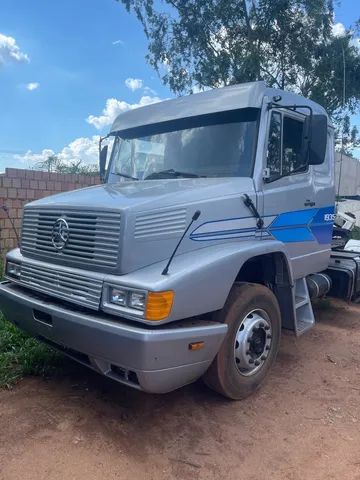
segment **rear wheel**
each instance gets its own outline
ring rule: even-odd
[[[245,283],[234,285],[224,307],[219,314],[218,320],[228,324],[228,333],[218,353],[209,369],[204,376],[204,380],[207,385],[221,394],[231,399],[242,399],[256,391],[264,380],[275,360],[279,347],[281,328],[281,320],[279,306],[276,298],[272,291],[263,285]]]

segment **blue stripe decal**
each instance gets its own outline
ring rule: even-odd
[[[334,214],[334,207],[333,206],[329,207],[326,207],[319,209],[313,218],[310,224],[310,228],[313,234],[317,240],[320,244],[327,244],[331,243],[332,236],[333,222],[335,217]]]
[[[206,222],[191,232],[190,239],[197,241],[210,241],[219,239],[242,238],[254,238],[257,232],[261,232],[261,238],[267,238],[272,237],[282,242],[287,243],[316,241],[320,244],[330,244],[331,242],[334,218],[334,206],[327,206],[327,207],[287,212],[272,216],[268,216],[264,218],[266,226],[266,218],[271,223],[260,231],[255,228],[247,226],[247,228],[230,228],[231,222],[236,221],[243,221],[249,219],[249,217],[244,217],[218,220]],[[215,223],[222,224],[222,228],[217,229],[213,227]],[[223,229],[225,225],[230,227]]]
[[[256,231],[256,228],[247,228],[245,229],[234,229],[213,231],[210,233],[211,232],[197,233],[191,234],[192,239],[197,238],[212,236],[214,236],[243,233],[251,233]]]
[[[270,229],[270,232],[276,239],[285,243],[297,242],[301,242],[314,241],[315,239],[309,229],[305,227],[294,227],[292,228],[284,228],[273,230]]]
[[[311,231],[318,242],[320,244],[327,244],[331,243],[332,239],[332,225],[330,229],[328,225],[314,225],[311,227]]]
[[[270,228],[290,227],[293,226],[307,225],[314,216],[318,211],[318,209],[310,209],[308,210],[303,210],[283,213],[278,216],[273,222],[270,226]]]
[[[240,239],[240,238],[244,240],[253,239],[255,238],[255,234],[249,235],[231,234],[223,233],[225,234],[215,236],[209,235],[205,237],[191,236],[190,235],[191,240],[196,241],[209,241],[223,239]]]

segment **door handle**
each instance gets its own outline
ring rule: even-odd
[[[315,202],[313,201],[307,200],[304,202],[304,206],[308,206],[311,207],[315,206]]]

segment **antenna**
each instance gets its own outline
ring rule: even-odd
[[[201,214],[201,210],[196,210],[192,217],[191,221],[183,233],[172,254],[170,257],[168,262],[166,266],[162,272],[162,275],[167,275],[169,267],[175,255],[175,254],[184,238],[194,221],[195,221],[199,218]]]

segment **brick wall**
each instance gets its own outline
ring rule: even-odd
[[[22,214],[24,205],[34,200],[57,193],[85,187],[100,183],[98,176],[92,176],[73,174],[69,174],[49,173],[40,171],[20,169],[7,168],[4,174],[0,174],[0,207],[6,206],[9,215],[17,231],[20,235],[21,222]],[[17,246],[17,242],[15,233],[5,211],[1,207],[0,212],[0,251],[2,257],[9,250]]]

